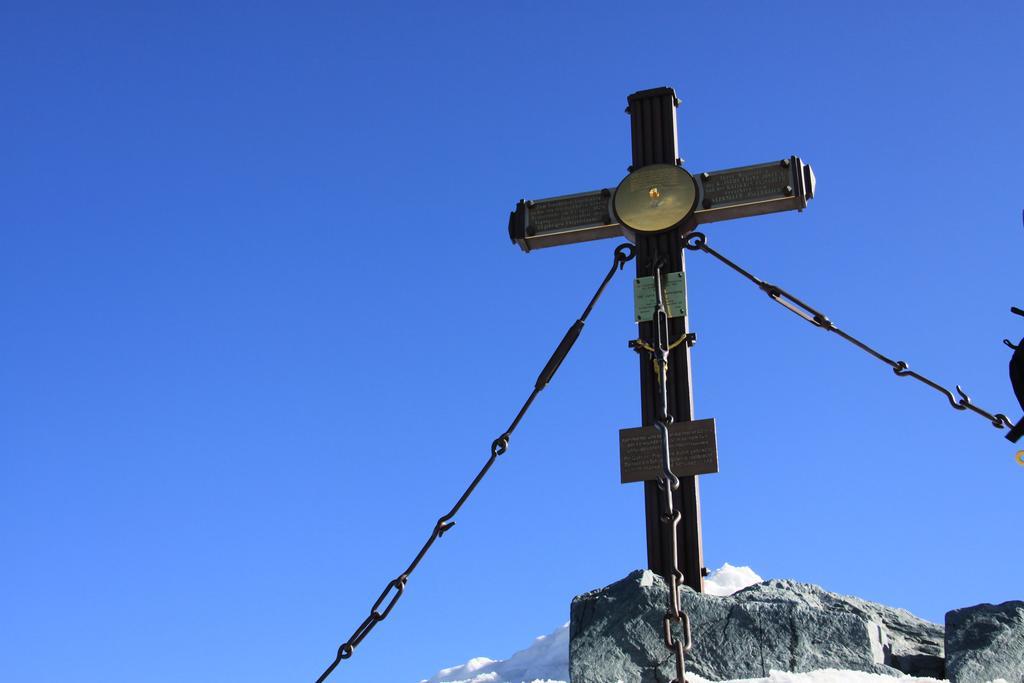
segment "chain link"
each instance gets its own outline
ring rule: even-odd
[[[1013,427],[1013,423],[1002,413],[993,414],[973,404],[970,398],[959,385],[954,386],[959,399],[949,389],[910,369],[908,363],[902,360],[893,360],[838,327],[823,314],[779,287],[759,279],[709,246],[705,234],[693,231],[684,237],[686,249],[707,253],[755,284],[773,300],[811,324],[826,331],[834,333],[890,367],[897,376],[914,378],[945,396],[951,407],[959,411],[969,410],[984,417],[995,427],[1000,429]]]
[[[377,624],[387,618],[403,593],[409,577],[435,542],[455,525],[454,517],[498,458],[507,451],[512,434],[541,390],[549,383],[579,336],[590,313],[615,273],[635,257],[635,248],[630,244],[622,244],[615,249],[613,264],[580,317],[569,329],[536,380],[533,390],[506,431],[492,442],[490,457],[451,510],[437,521],[429,538],[404,572],[390,582],[373,605],[370,614],[339,648],[335,659],[319,677],[316,683],[323,683],[343,659],[351,658],[355,649]],[[387,605],[381,610],[387,599]]]
[[[656,358],[655,366],[659,385],[657,394],[656,425],[661,434],[662,468],[663,475],[658,484],[659,489],[664,495],[664,513],[662,518],[669,541],[670,572],[667,578],[669,586],[669,605],[663,621],[665,644],[675,658],[676,677],[670,683],[685,683],[685,654],[693,645],[688,616],[681,610],[679,589],[684,577],[678,566],[677,534],[682,513],[674,507],[674,492],[680,488],[680,479],[671,470],[669,425],[674,421],[668,410],[667,377],[670,348],[684,340],[685,336],[673,344],[669,340],[669,320],[664,304],[660,263],[655,268],[655,283],[656,297],[654,318],[655,326],[655,343],[653,347],[640,341],[641,348],[649,349]],[[682,625],[685,640],[681,641],[673,637],[672,628],[673,623]]]

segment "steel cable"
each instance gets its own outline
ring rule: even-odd
[[[323,683],[343,660],[351,657],[355,649],[377,624],[388,616],[403,593],[409,577],[436,541],[456,524],[453,519],[498,458],[507,451],[512,434],[537,396],[551,380],[578,338],[589,315],[615,273],[635,257],[635,250],[632,244],[622,244],[615,248],[613,264],[580,317],[568,330],[537,378],[532,391],[507,429],[492,443],[490,457],[449,512],[437,520],[430,536],[407,568],[396,578],[389,582],[372,607],[369,615],[345,642],[339,646],[335,659],[319,677],[316,683]],[[387,598],[387,605],[380,611]]]
[[[779,287],[758,278],[717,251],[708,246],[706,235],[699,232],[691,232],[684,237],[685,248],[692,251],[702,251],[710,255],[756,285],[774,301],[816,327],[835,334],[890,367],[897,376],[913,378],[937,391],[945,396],[952,408],[961,411],[969,410],[984,417],[997,429],[1012,428],[1013,424],[1004,414],[998,413],[993,414],[973,404],[970,398],[959,385],[955,386],[957,397],[949,389],[910,369],[908,363],[902,360],[893,360],[838,327],[825,315]]]

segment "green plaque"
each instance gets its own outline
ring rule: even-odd
[[[663,285],[664,304],[669,318],[686,316],[686,288],[684,271],[665,274]],[[634,318],[636,322],[645,322],[653,320],[656,301],[655,279],[653,275],[634,279]]]

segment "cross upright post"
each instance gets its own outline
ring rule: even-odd
[[[631,171],[653,164],[682,164],[678,156],[677,109],[679,101],[672,88],[665,87],[634,93],[628,97],[627,112],[631,118],[632,160]],[[704,568],[702,550],[699,484],[698,476],[682,476],[679,490],[674,493],[675,509],[681,511],[682,517],[677,530],[678,566],[684,576],[684,583],[697,592],[703,592]],[[636,235],[636,278],[653,276],[660,260],[662,273],[685,272],[685,261],[681,227],[664,233]],[[670,539],[665,537],[665,525],[661,520],[663,504],[656,481],[644,481],[644,488],[648,568],[667,578],[671,570]],[[667,382],[668,410],[677,423],[693,420],[689,343],[681,343],[670,351]],[[650,362],[640,355],[640,382],[642,426],[652,425],[656,422],[657,378],[650,370]],[[668,319],[670,339],[676,340],[687,334],[687,317],[683,315]],[[650,345],[654,344],[654,321],[638,323],[640,339]]]

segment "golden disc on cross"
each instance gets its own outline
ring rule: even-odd
[[[630,173],[617,187],[613,200],[613,207],[620,223],[628,228],[645,233],[659,232],[681,226],[696,208],[698,192],[696,183],[692,176],[681,167],[668,164],[656,164],[642,167]]]

